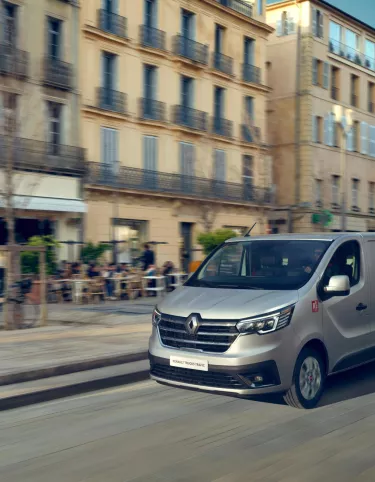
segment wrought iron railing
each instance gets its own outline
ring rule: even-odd
[[[172,120],[174,124],[180,125],[192,129],[200,131],[207,131],[207,113],[202,111],[181,105],[176,105],[172,107]]]
[[[253,5],[242,0],[215,0],[222,5],[227,7],[250,18],[253,17]]]
[[[245,82],[249,82],[259,84],[261,84],[261,70],[260,68],[250,64],[242,64],[242,77]]]
[[[154,121],[166,122],[166,103],[147,98],[139,98],[139,116],[141,119],[156,120]]]
[[[211,120],[211,132],[214,134],[219,135],[225,137],[232,138],[233,136],[233,122],[227,119],[214,116]]]
[[[219,52],[214,52],[213,55],[213,68],[222,72],[228,75],[233,75],[233,58],[227,56]]]
[[[173,53],[176,55],[187,58],[199,64],[206,65],[208,64],[208,45],[205,45],[188,38],[180,35],[176,35],[173,40]]]
[[[17,170],[36,172],[44,172],[52,174],[67,175],[77,177],[82,177],[86,171],[85,157],[83,148],[59,144],[54,144],[35,140],[16,137],[12,139],[6,136],[0,135],[0,167],[5,168],[9,153],[11,156],[13,168]]]
[[[44,61],[44,81],[45,85],[51,86],[59,89],[66,90],[71,90],[73,77],[72,72],[72,67],[69,63],[50,57],[46,57]]]
[[[107,32],[122,38],[127,38],[127,18],[108,11],[101,8],[98,12],[98,26],[100,30]]]
[[[99,87],[97,90],[97,105],[100,109],[107,110],[115,112],[122,114],[126,114],[127,110],[127,97],[125,93],[116,91],[108,88]]]
[[[140,44],[144,47],[148,47],[156,49],[166,51],[166,34],[164,31],[144,25],[140,25]]]
[[[9,45],[0,44],[0,75],[7,75],[22,78],[26,78],[28,75],[28,70],[29,56],[28,52],[20,50]]]
[[[90,185],[108,186],[117,189],[126,189],[138,191],[148,191],[173,195],[191,196],[200,199],[208,199],[228,201],[243,203],[272,204],[273,200],[272,190],[268,189],[258,188],[245,183],[235,183],[178,174],[153,171],[122,166],[90,162],[86,182]]]
[[[337,87],[333,86],[331,86],[331,98],[334,100],[339,100],[339,89]]]
[[[259,143],[260,141],[260,137],[261,133],[259,127],[253,127],[251,130],[248,125],[242,123],[241,128],[242,140],[246,142],[255,143]]]
[[[356,64],[374,71],[375,69],[375,59],[366,55],[352,47],[337,41],[331,38],[328,45],[329,47],[329,51]]]

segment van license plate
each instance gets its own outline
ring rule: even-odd
[[[208,361],[204,360],[174,356],[170,356],[170,366],[185,368],[195,370],[204,371],[208,371]]]

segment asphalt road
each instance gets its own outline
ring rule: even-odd
[[[169,482],[173,481],[222,482],[257,481],[276,482],[375,481],[375,364],[333,380],[321,407],[309,412],[292,409],[280,403],[277,399],[264,401],[248,401],[163,387],[151,381],[101,391],[0,413],[0,482]]]

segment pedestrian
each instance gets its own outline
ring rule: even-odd
[[[145,273],[146,272],[150,266],[155,264],[155,255],[153,251],[150,248],[149,244],[146,243],[144,246],[144,251],[142,257],[142,261],[143,265],[142,269]]]

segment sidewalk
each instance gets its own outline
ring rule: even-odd
[[[145,359],[147,355],[147,346],[151,328],[151,303],[139,303],[119,302],[119,303],[96,306],[58,305],[49,306],[48,327],[23,330],[0,332],[0,385],[16,383],[85,370]]]

